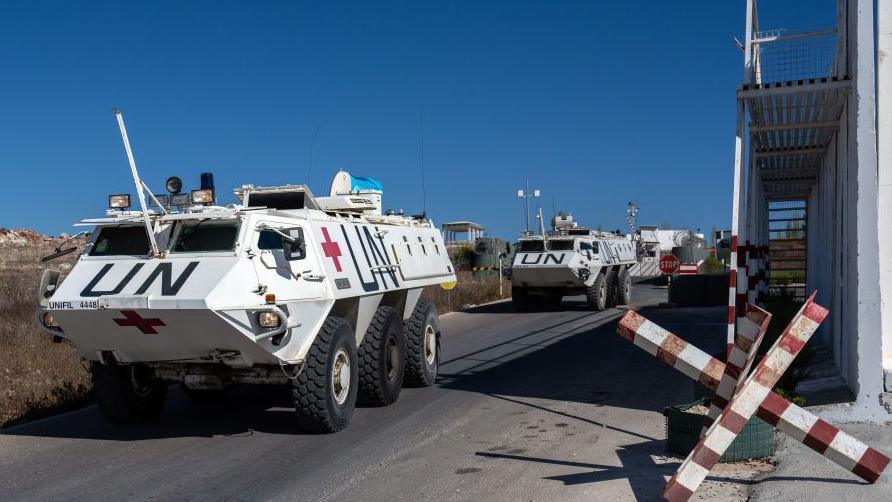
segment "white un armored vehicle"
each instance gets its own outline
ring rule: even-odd
[[[430,386],[437,375],[439,356],[437,313],[434,305],[419,298],[425,285],[454,285],[455,275],[439,230],[426,218],[381,213],[381,184],[340,171],[334,179],[329,197],[316,197],[303,185],[268,187],[243,186],[235,192],[241,203],[217,207],[211,175],[202,175],[202,189],[180,194],[182,182],[177,178],[168,179],[168,196],[149,195],[156,205],[154,210],[129,211],[129,194],[111,196],[107,217],[80,222],[95,228],[75,266],[61,283],[59,271],[46,271],[39,290],[38,326],[58,339],[69,339],[91,366],[95,398],[102,413],[115,423],[135,423],[155,418],[163,405],[169,383],[181,383],[186,393],[197,400],[220,394],[237,384],[291,384],[298,423],[303,429],[328,432],[343,429],[350,421],[356,400],[373,406],[395,402],[403,385]],[[136,185],[145,187],[136,172],[122,123],[119,119]]]
[[[590,308],[599,311],[620,304],[629,304],[631,300],[631,281],[629,269],[637,260],[635,243],[625,237],[578,227],[570,215],[559,215],[553,220],[554,232],[537,235],[526,235],[519,240],[511,272],[513,305],[520,311],[557,307],[564,296],[585,294]]]

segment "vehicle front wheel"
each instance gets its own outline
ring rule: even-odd
[[[607,287],[605,275],[603,272],[599,273],[592,285],[587,288],[586,294],[589,307],[597,311],[602,311],[606,309],[607,299]]]
[[[355,407],[358,386],[357,351],[353,329],[348,321],[337,317],[329,317],[317,335],[310,349],[303,369],[296,379],[292,380],[292,392],[298,424],[305,430],[315,432],[334,432],[344,429],[351,420]]]
[[[116,424],[138,424],[157,418],[165,402],[167,393],[167,384],[156,378],[153,369],[141,364],[121,365],[105,365],[94,361],[91,366],[91,376],[94,397],[101,412],[108,420]]]
[[[512,303],[516,311],[521,312],[529,312],[532,308],[532,301],[529,293],[526,288],[518,287],[512,287]]]

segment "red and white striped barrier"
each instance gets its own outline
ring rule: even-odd
[[[698,274],[699,270],[697,264],[693,263],[683,263],[679,265],[678,275],[691,275]]]
[[[888,457],[776,394],[770,391],[766,398],[758,407],[757,416],[768,423],[865,480],[872,483],[876,481],[890,461]],[[724,374],[725,364],[633,311],[629,311],[620,322],[618,330],[619,335],[702,384],[711,390],[716,391]]]
[[[722,411],[734,395],[738,392],[750,370],[752,364],[771,319],[772,315],[766,311],[754,305],[747,305],[745,314],[738,322],[735,342],[728,356],[720,383],[712,400],[709,412],[704,422],[702,436],[720,415]]]
[[[814,292],[775,343],[722,412],[720,417],[709,429],[667,484],[662,495],[664,499],[670,502],[684,502],[690,498],[736,437],[766,399],[773,388],[814,333],[827,314],[828,310],[813,302]]]

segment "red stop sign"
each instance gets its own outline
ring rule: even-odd
[[[659,261],[659,267],[661,271],[665,274],[673,274],[677,272],[680,266],[680,260],[673,255],[667,255],[662,257]]]

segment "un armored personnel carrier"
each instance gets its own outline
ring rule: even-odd
[[[180,194],[182,183],[177,177],[168,180],[169,195],[157,197],[147,191],[156,208],[131,212],[129,194],[112,195],[106,217],[80,222],[94,228],[82,254],[63,282],[58,271],[47,270],[40,285],[37,325],[58,340],[69,339],[91,366],[95,398],[102,413],[115,423],[137,423],[159,415],[170,383],[180,383],[188,395],[200,401],[218,395],[239,384],[286,384],[292,387],[298,425],[309,430],[331,432],[344,428],[350,420],[357,400],[374,406],[394,403],[403,385],[432,386],[439,367],[439,333],[435,305],[419,299],[425,285],[454,285],[455,275],[439,231],[427,218],[381,213],[381,184],[340,171],[334,179],[329,197],[315,197],[307,186],[241,187],[235,191],[240,203],[216,206],[212,177],[202,175],[202,189]],[[141,205],[144,185],[137,175],[122,122],[119,118]]]
[[[594,310],[601,311],[612,306],[631,303],[631,280],[629,268],[637,262],[637,253],[635,243],[625,237],[578,227],[570,215],[558,215],[553,222],[554,231],[550,233],[543,232],[539,235],[526,235],[519,240],[511,272],[513,305],[520,311],[557,307],[565,296],[585,294],[589,305]]]

